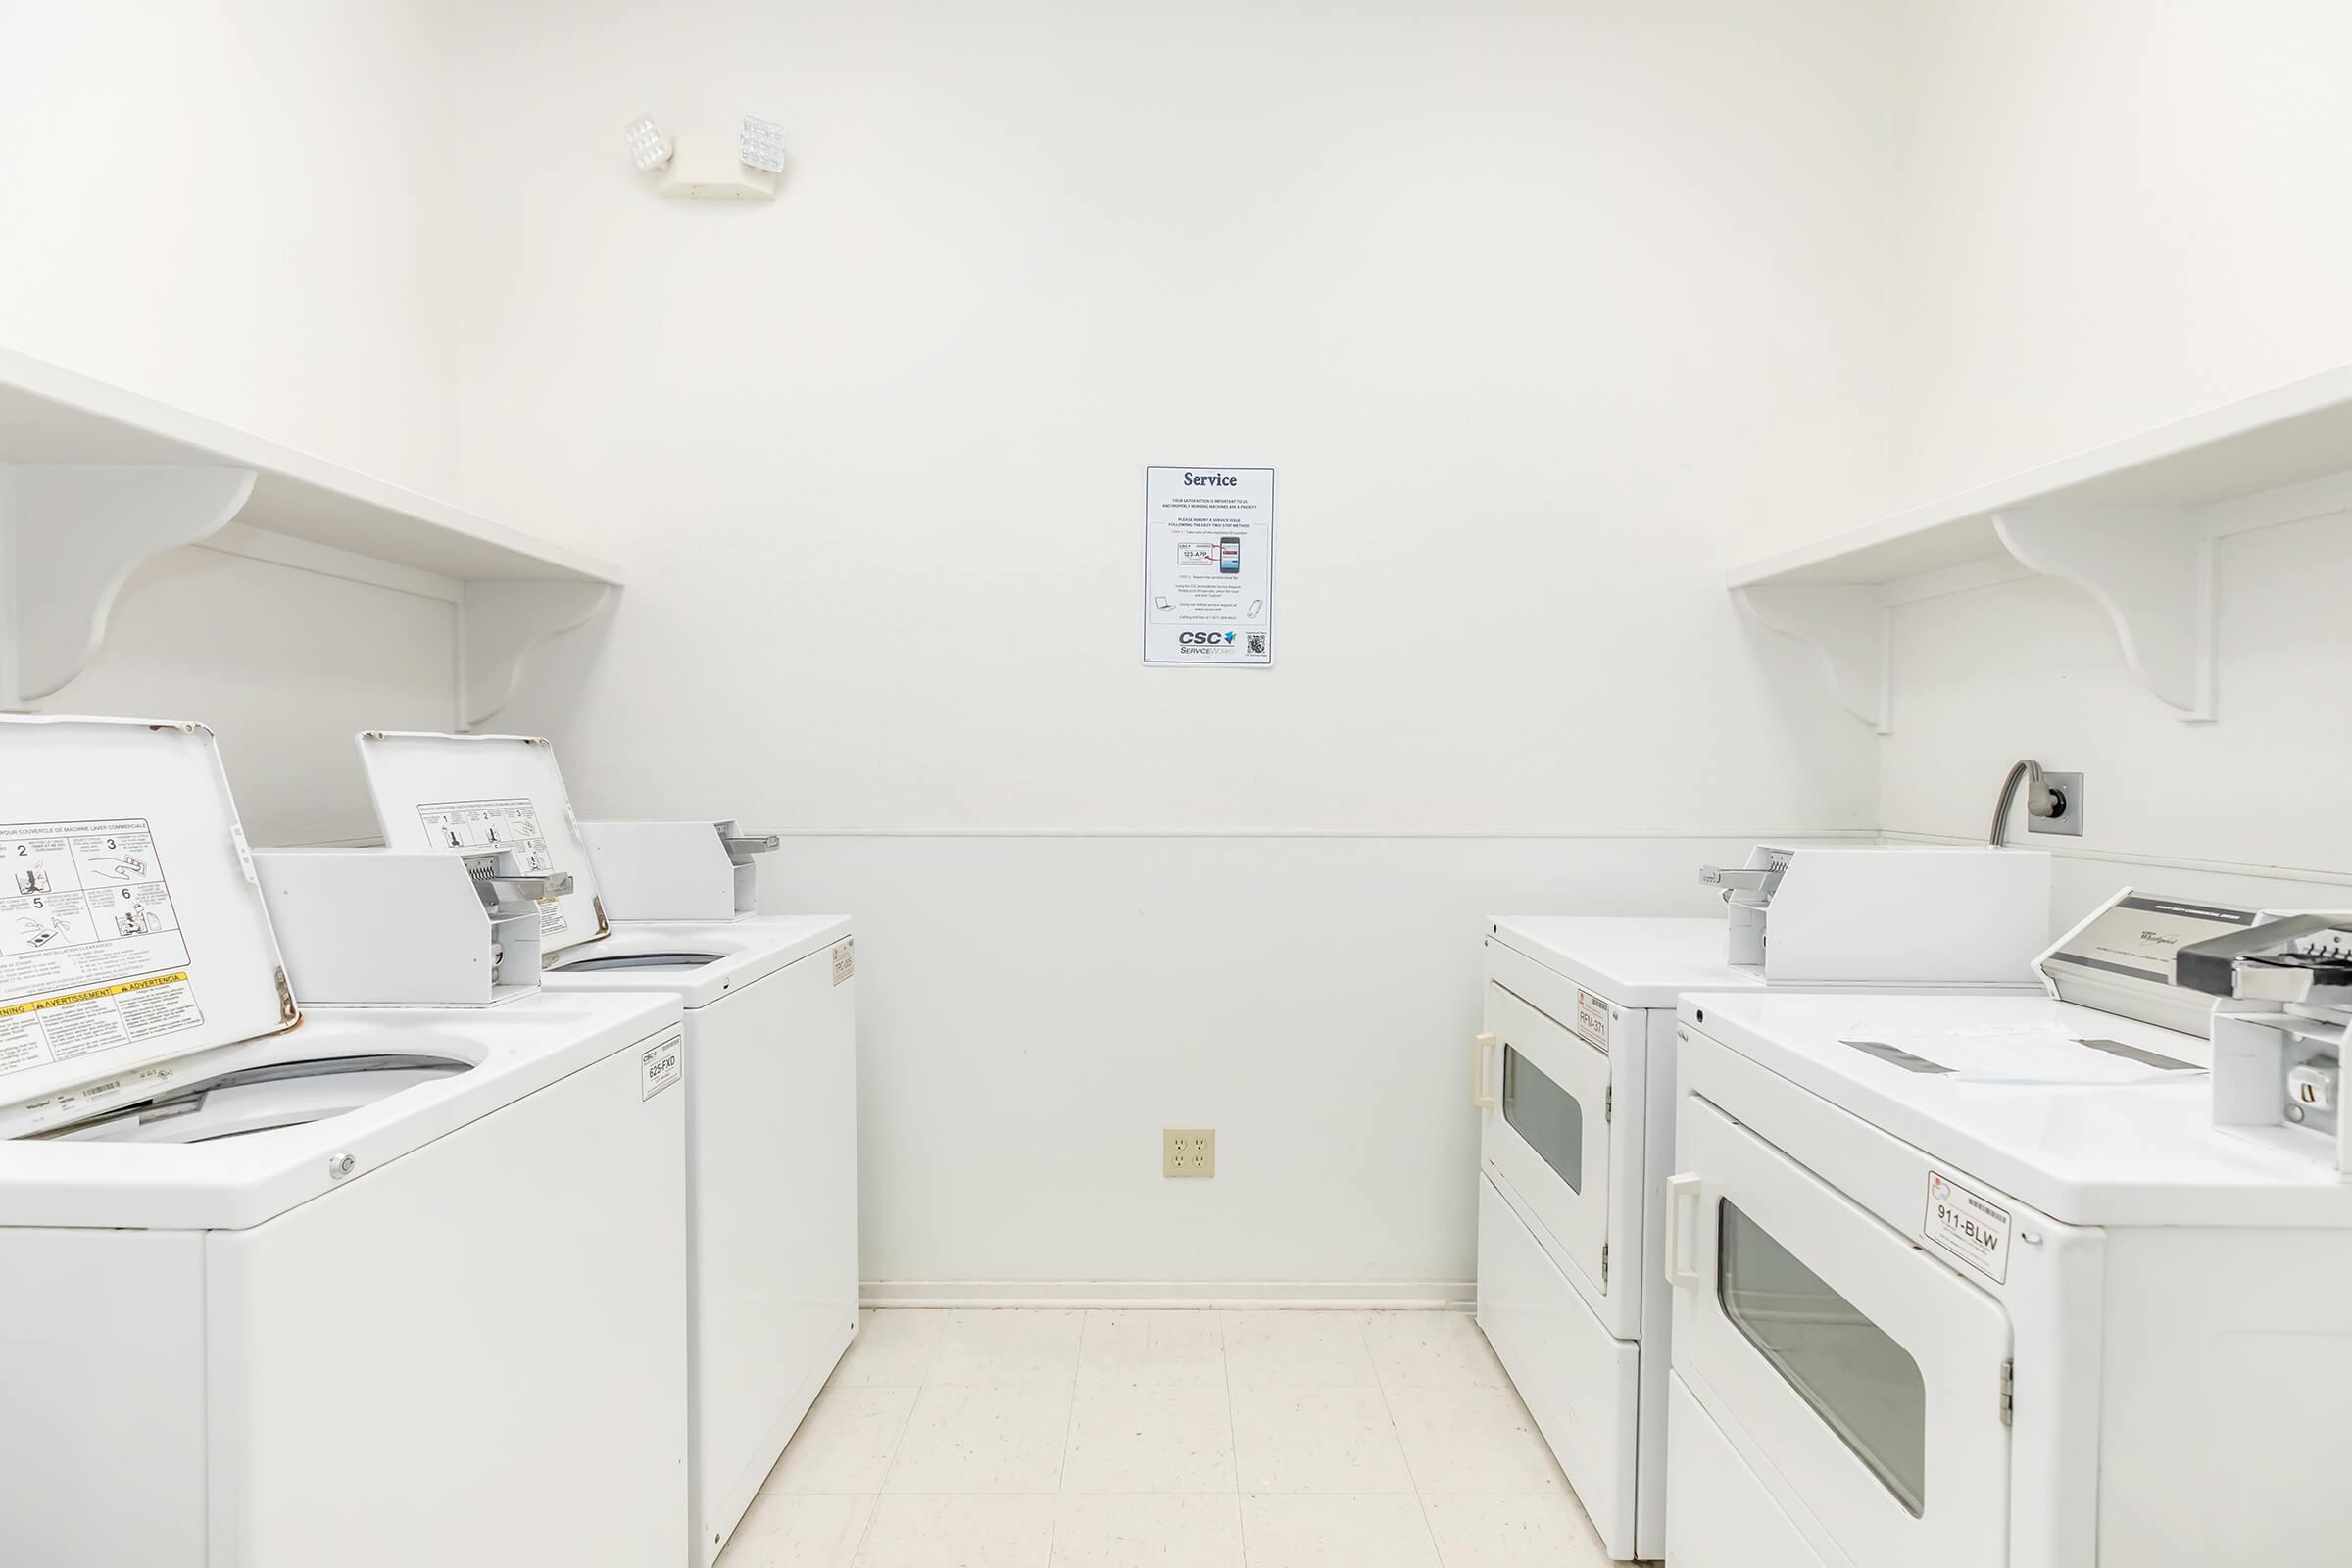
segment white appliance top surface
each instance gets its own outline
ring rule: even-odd
[[[362,1108],[300,1126],[190,1144],[122,1144],[20,1138],[0,1140],[0,1225],[176,1230],[251,1228],[375,1169],[596,1061],[677,1026],[682,1015],[676,996],[642,992],[631,995],[545,995],[498,1008],[315,1008],[290,1032],[228,1046],[172,1063],[175,1077],[156,1092],[169,1093],[226,1073],[280,1063],[354,1056],[410,1055],[465,1060],[471,1069],[400,1091]],[[356,1168],[345,1178],[330,1174],[330,1160],[348,1152]]]
[[[1671,1007],[1682,992],[1761,988],[1763,981],[1753,970],[1732,967],[1726,959],[1727,934],[1724,919],[1711,917],[1497,916],[1489,921],[1492,934],[1503,944],[1596,994],[1627,1007]]]
[[[1680,1022],[1954,1167],[1953,1176],[1974,1176],[2060,1220],[2082,1225],[2352,1226],[2352,1188],[2322,1163],[2259,1146],[2211,1126],[2210,1076],[2203,1070],[2168,1071],[2128,1054],[2137,1051],[2203,1068],[2211,1062],[2209,1041],[2047,998],[1764,992],[1689,996],[1680,1005]]]
[[[1756,969],[1727,962],[1727,923],[1719,917],[1497,916],[1489,919],[1490,934],[1511,949],[1621,1006],[1640,1008],[1673,1007],[1683,994],[1695,991],[1762,990],[1769,984]],[[1903,989],[1975,989],[1948,987],[1902,987],[1893,983],[1863,983],[1856,991],[1885,994]],[[1987,986],[1985,992],[2038,992],[2039,986],[2024,982],[2011,986]],[[1839,989],[1818,981],[1805,983],[1811,990]]]
[[[757,916],[718,921],[624,921],[612,923],[609,939],[564,956],[540,977],[545,992],[612,992],[658,991],[676,997],[687,1010],[698,1009],[746,985],[851,939],[853,929],[851,916]],[[715,961],[696,965],[600,967],[616,958],[671,954],[718,956]]]

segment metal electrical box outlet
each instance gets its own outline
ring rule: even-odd
[[[1213,1129],[1163,1129],[1163,1176],[1173,1178],[1206,1178],[1215,1175],[1215,1133]]]
[[[2027,814],[2026,825],[2031,833],[2081,836],[2083,831],[2083,774],[2080,772],[2044,772],[2044,783],[2059,795],[2063,804],[2059,813],[2047,818]]]

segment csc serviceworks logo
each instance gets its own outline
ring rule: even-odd
[[[1180,634],[1179,644],[1188,647],[1228,647],[1236,641],[1237,633],[1230,631],[1220,633],[1211,632],[1185,631]]]

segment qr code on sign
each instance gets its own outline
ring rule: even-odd
[[[1264,656],[1267,651],[1267,638],[1265,633],[1250,633],[1247,638],[1246,647],[1249,654],[1254,656]]]

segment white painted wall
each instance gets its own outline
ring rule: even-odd
[[[454,241],[453,15],[441,0],[235,0],[200,6],[110,0],[69,5],[0,0],[0,343],[422,490],[446,493],[453,472],[455,303],[463,254]],[[349,836],[369,829],[349,735],[397,713],[430,728],[451,722],[451,619],[445,603],[191,549],[142,570],[117,606],[108,642],[88,672],[44,703],[45,710],[200,718],[219,730],[250,832],[264,844]]]
[[[461,468],[464,499],[628,562],[633,579],[603,643],[572,645],[580,669],[529,674],[513,724],[557,735],[583,809],[728,813],[818,837],[769,882],[772,908],[844,906],[864,918],[867,1266],[878,1277],[1450,1278],[1470,1272],[1472,1120],[1459,1080],[1476,1007],[1474,921],[1494,906],[1683,906],[1705,843],[1642,854],[1539,836],[1839,829],[1873,818],[1872,744],[1801,671],[1802,654],[1749,633],[1718,587],[1734,537],[1877,500],[1884,386],[1884,22],[1860,0],[1672,7],[1382,4],[1327,13],[1247,5],[709,2],[647,19],[641,7],[514,3],[466,11],[459,53],[462,138],[487,172],[467,184]],[[1280,472],[1280,665],[1268,674],[1139,668],[1140,470],[1162,462],[1274,465]],[[795,161],[777,204],[742,208],[663,202],[626,165],[619,126],[647,108],[689,137],[760,111],[789,126]],[[1221,1174],[1203,1189],[1159,1183],[1157,1128],[1218,1124]],[[1404,840],[1159,835],[1404,833]]]
[[[638,568],[570,737],[625,802],[658,795],[662,758],[694,745],[771,670],[828,667],[793,695],[793,725],[743,726],[711,782],[754,784],[798,821],[821,826],[1688,828],[1734,804],[1743,820],[1867,821],[1859,743],[1808,688],[1764,680],[1747,632],[1712,585],[1732,530],[1832,473],[1874,495],[1879,324],[1853,303],[1882,277],[1868,73],[1879,43],[1850,4],[1717,5],[1672,25],[1607,6],[1385,6],[1329,19],[1238,5],[1192,14],[1179,44],[1154,6],[703,5],[649,32],[634,7],[514,4],[469,12],[461,59],[466,140],[530,179],[469,184],[464,490],[484,511],[559,527]],[[1168,461],[1274,464],[1281,471],[1281,669],[1269,678],[1196,677],[1137,667],[1141,468]],[[691,134],[761,106],[790,122],[797,162],[774,208],[662,202],[614,152],[617,122],[648,106]],[[679,691],[678,666],[707,670],[712,699]],[[1592,766],[1594,750],[1641,749],[1642,765]]]
[[[1883,742],[1884,826],[1892,831],[1983,836],[2003,772],[2021,755],[2086,775],[2085,832],[2080,843],[2050,840],[2061,849],[2328,873],[2352,883],[2352,833],[2328,781],[2352,773],[2352,723],[2325,693],[2328,672],[2352,663],[2352,515],[2340,514],[2219,541],[2219,721],[2185,724],[2129,676],[2107,618],[2081,590],[2039,577],[1898,608],[1893,615],[1894,733]]]
[[[1699,914],[1717,906],[1693,875],[1698,864],[1745,851],[1742,839],[1347,837],[794,837],[775,858],[783,906],[858,909],[863,1274],[880,1281],[1448,1282],[1472,1277],[1478,1134],[1468,1096],[1469,1040],[1477,1027],[1483,916],[1510,910]],[[1160,1128],[1215,1126],[1218,1174],[1206,1183],[1160,1177]]]
[[[1939,0],[1900,8],[1893,264],[1894,387],[1889,484],[1897,505],[1921,501],[2352,360],[2352,307],[2339,259],[2352,240],[2352,212],[2335,199],[2352,113],[2340,83],[2352,50],[2352,10],[2312,0]],[[2019,755],[2088,773],[2087,853],[2306,869],[2352,881],[2352,835],[2328,783],[2352,769],[2352,726],[2323,692],[2352,653],[2352,518],[2343,515],[2222,541],[2219,723],[2182,725],[2128,677],[2107,622],[2084,594],[2046,580],[2021,582],[1900,608],[1893,612],[1894,734],[1882,744],[1881,823],[1894,831],[1981,836],[2002,772]],[[2138,873],[2171,888],[2202,873],[2174,864]]]
[[[2352,9],[2329,0],[1917,0],[1891,9],[1897,45],[1892,308],[1895,375],[1888,481],[1895,506],[1915,504],[2352,360],[2352,306],[2339,259],[2352,243],[2352,211],[2336,198],[2352,111],[2341,82],[2352,52]]]
[[[448,0],[224,0],[198,6],[161,0],[0,1],[0,343],[432,493],[447,491],[453,427],[450,393],[462,254],[452,243],[452,188],[461,171],[452,113],[453,18]]]

